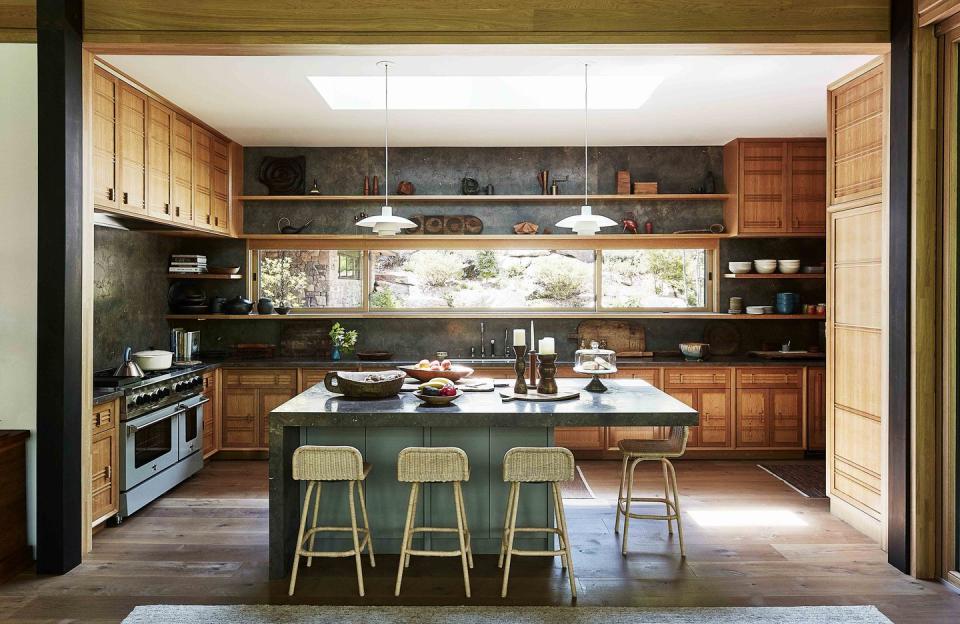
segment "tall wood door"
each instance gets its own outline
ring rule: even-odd
[[[889,254],[886,233],[888,225],[884,179],[885,127],[885,65],[871,64],[828,87],[828,197],[830,204],[828,233],[827,350],[827,485],[832,511],[880,542],[885,538],[884,519],[886,512],[884,467],[888,341],[885,318],[888,312],[886,277]]]
[[[147,96],[121,81],[118,89],[120,101],[118,109],[119,137],[119,183],[120,191],[118,208],[132,213],[146,213],[146,158]]]
[[[761,448],[769,446],[768,426],[767,422],[768,416],[769,390],[763,389],[738,389],[737,394],[737,447],[757,447]]]
[[[259,426],[260,430],[259,446],[262,448],[269,448],[269,415],[272,410],[293,398],[296,393],[290,389],[260,389],[259,400],[260,405],[259,416],[260,422]]]
[[[227,142],[213,136],[212,140],[211,179],[211,207],[212,225],[214,229],[223,232],[229,231],[229,192],[228,188],[229,178],[229,147]]]
[[[741,195],[740,214],[740,230],[746,233],[755,232],[774,233],[787,231],[788,175],[788,157],[786,143],[779,141],[751,141],[743,141],[741,149],[741,168],[739,190]]]
[[[151,99],[148,101],[147,134],[148,139],[147,160],[148,182],[146,202],[148,215],[162,219],[172,219],[171,200],[171,158],[172,128],[174,115],[172,111],[158,102]]]
[[[208,229],[213,229],[212,198],[212,135],[200,126],[192,123],[193,143],[193,195],[194,225]]]
[[[807,372],[807,401],[806,405],[807,425],[807,449],[821,451],[826,449],[825,384],[826,380],[826,372],[824,368],[810,368]]]
[[[259,441],[258,418],[260,407],[258,392],[256,389],[246,389],[232,388],[222,394],[221,417],[221,449],[250,449],[257,448]]]
[[[726,448],[732,446],[731,407],[731,392],[726,389],[712,389],[707,388],[698,390],[698,410],[700,414],[700,425],[697,429],[696,443],[697,447],[707,447]]]
[[[803,401],[801,391],[796,389],[775,388],[769,391],[769,434],[770,445],[774,447],[801,448],[803,444],[803,422],[802,413]]]
[[[789,231],[796,232],[825,233],[826,227],[826,140],[813,140],[808,142],[795,141],[787,143],[790,167]]]
[[[194,220],[193,203],[193,143],[192,124],[188,119],[176,115],[173,121],[172,142],[172,219],[176,222],[186,224],[193,224]]]
[[[93,84],[93,102],[92,149],[93,187],[92,192],[95,205],[102,208],[115,209],[118,203],[117,180],[117,120],[118,86],[116,77],[98,67],[94,69]]]

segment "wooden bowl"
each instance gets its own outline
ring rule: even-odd
[[[363,372],[328,371],[324,379],[324,385],[329,392],[341,394],[348,398],[367,399],[381,399],[397,395],[404,383],[405,375],[397,371]],[[383,378],[376,381],[368,381],[373,375]]]
[[[427,406],[436,407],[441,407],[449,405],[464,394],[462,390],[457,389],[457,394],[448,396],[440,395],[427,395],[421,394],[419,391],[412,393]]]
[[[421,382],[425,382],[435,378],[442,377],[450,380],[456,382],[472,374],[474,370],[468,367],[460,365],[454,365],[448,370],[434,370],[417,368],[416,366],[399,366],[398,368],[409,376]]]
[[[239,273],[241,267],[237,266],[219,267],[209,266],[206,272],[213,274],[230,275]]]

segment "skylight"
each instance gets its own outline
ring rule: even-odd
[[[578,110],[583,108],[583,77],[577,76],[390,76],[390,110]],[[314,87],[332,110],[382,110],[384,105],[383,79],[376,76],[307,76]],[[589,103],[593,110],[635,110],[643,106],[664,79],[663,75],[591,76]]]

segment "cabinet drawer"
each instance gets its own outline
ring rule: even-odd
[[[620,368],[617,377],[643,380],[655,387],[660,387],[660,370],[657,368]]]
[[[94,407],[92,414],[92,428],[91,433],[95,436],[99,433],[112,430],[116,425],[119,417],[118,412],[119,405],[118,401],[114,400]]]
[[[203,384],[202,387],[202,391],[205,393],[215,391],[216,387],[216,371],[211,371],[203,374],[202,379]]]
[[[605,448],[605,427],[559,427],[555,429],[555,445],[572,450],[601,450]]]
[[[765,387],[777,387],[798,388],[802,387],[802,368],[768,368],[741,368],[737,369],[738,386],[746,388]]]
[[[721,368],[713,369],[691,367],[689,368],[673,368],[664,369],[664,387],[728,387],[730,382],[730,370]]]
[[[229,369],[224,371],[225,386],[232,388],[279,387],[296,387],[297,371],[293,369],[268,369],[246,370]]]

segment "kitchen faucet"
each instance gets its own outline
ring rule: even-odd
[[[480,323],[480,340],[481,346],[480,355],[481,359],[486,357],[486,353],[485,348],[486,350],[485,339],[485,324],[482,320]]]

